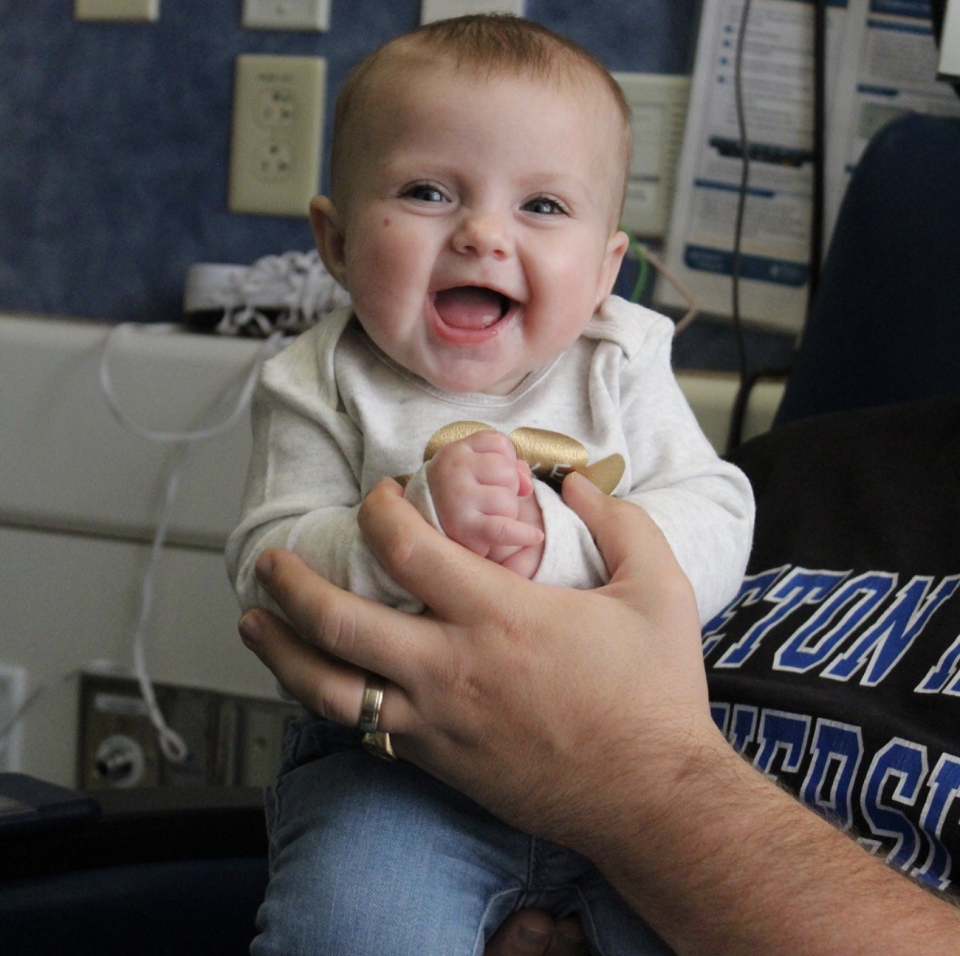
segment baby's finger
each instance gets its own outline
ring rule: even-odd
[[[543,531],[527,523],[510,518],[494,515],[481,517],[479,524],[479,532],[489,548],[502,547],[534,547],[544,542],[544,535]]]
[[[519,492],[520,479],[516,462],[499,454],[491,453],[484,453],[476,456],[473,460],[473,478],[482,485],[501,487],[510,491],[511,495],[516,496]]]
[[[465,444],[478,454],[496,454],[512,461],[516,458],[516,450],[510,438],[502,433],[491,429],[487,429],[473,434],[463,440]]]
[[[517,493],[518,497],[526,497],[533,493],[533,479],[532,472],[529,465],[520,458],[516,462],[519,484]]]

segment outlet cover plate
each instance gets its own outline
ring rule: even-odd
[[[329,30],[330,16],[330,0],[243,0],[242,26],[249,29],[323,31]]]
[[[22,757],[22,727],[20,723],[9,726],[25,701],[27,682],[27,670],[22,667],[7,665],[0,665],[0,733],[6,732],[0,739],[0,772],[11,772],[20,770]]]
[[[421,7],[421,23],[425,24],[438,20],[473,14],[496,13],[507,13],[523,16],[525,11],[525,0],[422,0]]]
[[[160,0],[75,0],[74,19],[78,21],[96,20],[101,21],[155,21],[159,19],[160,7]]]
[[[323,121],[326,82],[326,60],[319,57],[246,54],[237,57],[235,85],[228,207],[232,212],[307,217],[310,199],[319,191]]]

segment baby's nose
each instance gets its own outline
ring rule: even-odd
[[[507,258],[512,253],[512,240],[509,227],[504,218],[492,213],[470,213],[463,218],[454,237],[453,244],[456,251],[462,254],[484,257],[490,256],[500,260]]]

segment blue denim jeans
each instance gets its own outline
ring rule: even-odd
[[[628,908],[589,862],[568,849],[529,836],[506,825],[462,795],[406,763],[382,761],[359,749],[357,732],[312,719],[294,728],[288,736],[283,769],[267,796],[271,875],[266,897],[257,917],[260,934],[251,947],[255,956],[481,956],[485,941],[511,912],[524,907],[542,907],[557,916],[577,913],[596,953],[606,956],[645,956],[672,952]]]

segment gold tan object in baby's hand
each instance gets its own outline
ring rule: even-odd
[[[567,473],[575,471],[585,476],[603,492],[609,494],[613,492],[623,475],[626,463],[619,453],[608,456],[592,464],[588,463],[586,449],[579,441],[563,434],[543,429],[520,427],[509,435],[519,458],[528,464],[534,476],[558,489]],[[444,446],[484,430],[493,430],[491,425],[475,421],[458,421],[442,427],[428,441],[424,454],[424,462],[428,461]],[[395,479],[404,486],[411,476],[407,475]]]

